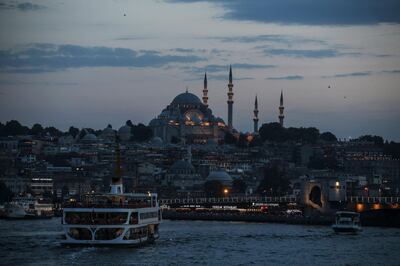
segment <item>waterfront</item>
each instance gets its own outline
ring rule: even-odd
[[[223,264],[232,265],[298,264],[365,265],[398,265],[398,259],[397,254],[400,247],[400,229],[390,228],[366,227],[360,235],[337,235],[327,226],[309,226],[259,223],[197,221],[164,221],[160,229],[161,238],[155,244],[137,248],[87,247],[64,247],[60,245],[61,226],[59,217],[48,220],[19,221],[5,220],[0,220],[1,265],[154,265],[219,265]]]

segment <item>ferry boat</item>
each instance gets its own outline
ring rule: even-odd
[[[24,197],[17,197],[13,198],[11,202],[5,204],[4,209],[4,217],[11,219],[37,219],[50,218],[54,215],[52,203],[42,198],[37,199],[31,196],[32,195],[28,195]]]
[[[356,212],[344,211],[337,211],[335,217],[335,222],[332,226],[333,230],[337,233],[357,233],[361,231],[360,218],[360,214]]]
[[[63,212],[62,221],[64,232],[64,237],[60,243],[70,245],[132,245],[134,246],[152,242],[159,238],[159,225],[162,219],[161,212],[156,193],[123,193],[123,187],[119,159],[119,147],[117,153],[117,162],[116,177],[112,178],[109,193],[99,194],[88,194],[84,196],[83,200],[79,202],[75,200],[71,199],[69,203],[63,206]]]

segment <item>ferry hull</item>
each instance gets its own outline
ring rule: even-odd
[[[361,231],[361,228],[357,227],[344,227],[332,226],[333,229],[335,233],[345,233],[356,234]]]

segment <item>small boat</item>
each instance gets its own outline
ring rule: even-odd
[[[332,226],[333,230],[337,233],[357,233],[361,231],[360,218],[360,214],[356,212],[344,211],[337,211],[335,215],[335,222]]]
[[[32,195],[28,195],[24,197],[16,197],[10,202],[5,204],[4,209],[4,217],[11,219],[36,219],[51,218],[53,215],[53,211],[52,204],[42,199],[37,199],[31,196]]]

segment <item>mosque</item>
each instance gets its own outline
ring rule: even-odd
[[[226,132],[237,133],[233,126],[233,94],[232,69],[230,66],[229,75],[228,90],[227,94],[228,98],[227,102],[228,106],[228,123],[226,124],[222,118],[214,116],[208,105],[207,75],[204,76],[204,84],[202,101],[194,94],[187,91],[176,96],[168,106],[155,118],[150,121],[149,125],[153,132],[154,137],[158,137],[165,143],[178,142],[186,144],[213,144],[222,143]],[[258,105],[256,96],[255,102],[254,117],[254,134],[258,134]],[[281,93],[281,103],[279,108],[280,112],[279,121],[283,127],[283,96]]]

